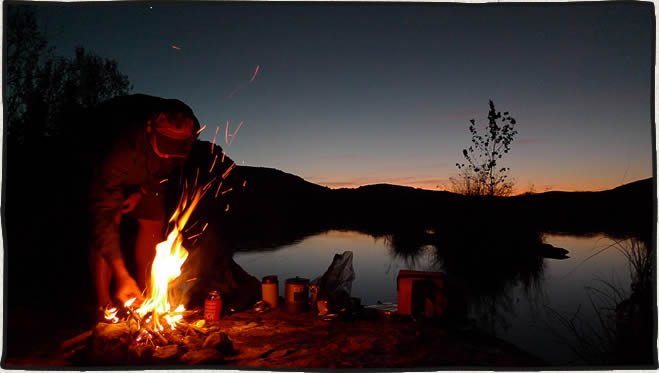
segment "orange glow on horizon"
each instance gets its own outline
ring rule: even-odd
[[[387,184],[405,187],[409,187],[432,191],[446,191],[451,192],[451,184],[449,180],[444,180],[440,182],[436,181],[402,182],[397,182],[385,179],[379,180],[374,179],[373,181],[350,181],[336,182],[318,181],[308,180],[311,182],[335,190],[344,188],[349,189],[355,189],[364,186],[382,184]],[[604,185],[596,183],[573,183],[567,182],[551,184],[534,184],[533,190],[535,194],[553,191],[573,192],[590,191],[603,191],[613,189],[621,185],[628,184],[637,180],[629,180],[616,185]],[[514,186],[512,195],[519,195],[529,192],[531,183],[519,183]]]

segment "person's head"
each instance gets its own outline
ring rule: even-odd
[[[199,123],[189,107],[180,101],[176,100],[164,100],[162,107],[154,112],[153,116],[148,121],[147,131],[149,136],[149,140],[153,150],[160,158],[186,158],[189,154],[192,146],[198,135]]]

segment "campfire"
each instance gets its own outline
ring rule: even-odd
[[[185,184],[184,189],[177,206],[169,221],[169,232],[166,240],[156,245],[156,254],[152,264],[150,281],[146,290],[147,296],[143,303],[137,307],[133,306],[137,298],[130,299],[123,305],[127,313],[125,320],[130,329],[134,329],[134,342],[165,345],[169,343],[171,338],[178,339],[171,333],[179,327],[184,326],[187,333],[191,330],[207,335],[208,331],[200,327],[186,322],[183,318],[184,314],[193,314],[197,311],[186,312],[184,304],[174,304],[169,295],[169,284],[181,275],[181,268],[188,256],[188,252],[183,246],[184,237],[182,233],[192,213],[215,179],[202,187],[197,187],[197,181],[191,189]],[[121,319],[117,316],[119,311],[115,306],[105,310],[105,318],[113,323],[119,323]]]

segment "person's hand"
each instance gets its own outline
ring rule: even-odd
[[[133,211],[141,199],[143,194],[139,193],[133,193],[126,198],[123,203],[121,213],[124,214]]]
[[[137,298],[135,304],[139,304],[143,299],[136,282],[130,275],[125,275],[117,278],[117,285],[115,294],[115,298],[116,298],[123,304],[127,301],[133,298]]]

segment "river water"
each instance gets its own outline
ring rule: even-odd
[[[468,311],[473,322],[501,338],[537,356],[552,365],[578,365],[585,362],[573,349],[581,351],[597,348],[596,335],[606,335],[595,310],[610,303],[609,298],[629,296],[631,278],[628,260],[613,240],[604,235],[583,237],[546,234],[543,242],[569,250],[568,259],[544,259],[540,279],[533,287],[525,286],[521,283],[508,287],[504,294],[498,294],[493,301],[487,304],[493,307],[473,307]],[[352,296],[361,298],[362,305],[374,304],[379,301],[397,303],[396,281],[399,270],[442,271],[432,247],[426,247],[413,257],[398,256],[385,239],[351,231],[329,231],[271,251],[249,252],[237,252],[233,257],[245,270],[259,279],[267,275],[277,275],[279,279],[279,294],[284,295],[284,280],[296,276],[312,279],[322,275],[330,265],[334,254],[352,251],[356,277],[352,284]],[[577,334],[594,339],[589,342],[579,341]],[[573,330],[566,327],[565,320],[572,320]]]

